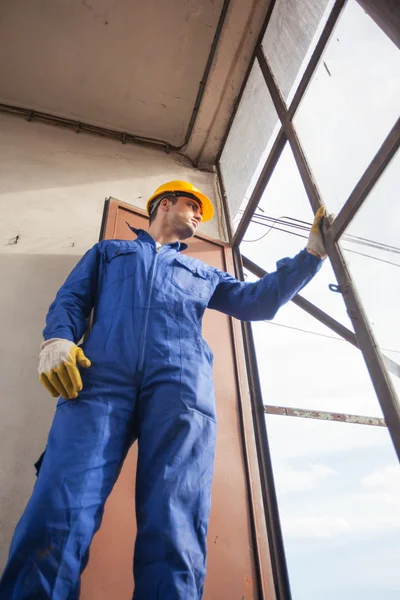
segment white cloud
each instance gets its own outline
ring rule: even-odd
[[[368,488],[377,488],[395,494],[399,499],[400,495],[400,466],[396,465],[397,466],[386,466],[379,470],[373,472],[362,479],[362,485]]]
[[[331,538],[342,535],[351,530],[351,526],[347,520],[343,517],[335,516],[322,515],[318,516],[291,518],[286,518],[282,519],[282,527],[285,536],[293,538]]]
[[[314,489],[324,480],[330,476],[335,475],[336,471],[330,467],[320,464],[309,464],[306,468],[300,469],[294,469],[283,464],[275,465],[274,473],[275,475],[276,484],[280,494],[309,490]]]
[[[400,528],[400,466],[395,465],[393,466],[386,466],[381,469],[377,470],[362,478],[361,483],[365,490],[361,496],[361,498],[369,502],[370,505],[379,505],[389,507],[397,507],[393,513],[385,511],[380,517],[380,521],[384,521],[389,528]]]
[[[352,452],[362,451],[367,449],[374,453],[383,452],[393,456],[393,462],[397,461],[387,429],[382,427],[365,426],[354,424],[305,419],[275,415],[266,415],[267,430],[273,461],[300,460],[307,463],[312,462],[325,462],[326,458],[331,461],[335,455],[341,458],[346,454],[346,460],[351,460]]]
[[[357,464],[352,465],[351,456],[341,470],[338,466],[337,470],[322,464],[310,464],[300,469],[279,465],[279,469],[275,469],[277,488],[284,534],[289,538],[313,539],[318,538],[332,538],[340,535],[341,543],[346,544],[356,540],[364,540],[367,546],[374,543],[372,540],[378,537],[394,534],[400,530],[400,466],[383,463],[382,467],[362,476],[357,473]]]

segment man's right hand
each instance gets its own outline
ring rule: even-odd
[[[61,396],[66,399],[74,399],[82,389],[82,380],[78,367],[90,368],[91,362],[84,354],[82,349],[69,340],[57,338],[53,338],[42,343],[39,358],[39,379],[53,397]]]
[[[306,248],[307,251],[312,254],[323,260],[327,257],[327,253],[325,248],[323,236],[321,228],[322,221],[326,214],[326,211],[324,207],[320,207],[315,215],[314,219],[309,236],[308,242]]]

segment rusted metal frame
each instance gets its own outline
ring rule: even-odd
[[[319,40],[289,108],[281,117],[291,120],[307,88],[313,74],[344,6],[347,0],[337,0],[331,12],[327,22]],[[282,143],[282,137],[284,133],[281,128],[277,139],[269,155],[261,173],[244,214],[233,237],[232,244],[237,247],[243,238],[245,233],[274,167],[276,163],[273,162],[274,158],[279,157],[284,145],[282,147],[278,155],[273,155],[277,151],[276,146],[280,147]],[[262,48],[262,42],[276,2],[274,0],[271,4],[263,27],[261,32],[252,58],[235,105],[225,134],[219,151],[217,155],[216,162],[219,173],[219,177],[221,177],[221,172],[219,168],[219,162],[235,117],[251,71],[254,65],[256,57],[259,59],[260,53],[264,56]],[[270,160],[273,168],[269,173],[269,164]],[[230,217],[229,210],[226,215],[227,222]],[[280,95],[283,106],[286,106],[283,98]],[[258,201],[256,195],[259,194]],[[275,83],[276,89],[279,88]],[[258,192],[261,187],[261,193]]]
[[[218,152],[216,158],[216,164],[219,164],[221,156],[223,151],[232,126],[235,117],[243,95],[249,77],[255,61],[255,55],[257,47],[261,44],[263,38],[277,0],[271,0],[265,19],[249,64],[239,93],[234,104],[229,121]]]
[[[349,224],[363,203],[385,169],[400,147],[400,116],[366,170],[355,187],[348,199],[329,228],[326,233],[327,237],[332,241],[338,240]]]
[[[325,411],[309,410],[309,409],[285,407],[270,405],[264,405],[264,412],[267,414],[305,418],[339,422],[372,426],[387,427],[384,418],[357,415]]]
[[[355,332],[375,389],[390,434],[398,457],[400,460],[400,405],[397,400],[396,394],[385,365],[385,360],[377,345],[357,292],[352,283],[345,261],[337,243],[326,239],[326,248],[342,294],[347,307],[348,313],[353,323]]]
[[[281,121],[287,138],[289,142],[300,173],[306,191],[314,212],[321,206],[320,195],[315,182],[313,178],[303,151],[297,138],[297,136],[280,92],[274,79],[269,65],[260,47],[256,54],[262,72],[276,110]]]
[[[397,400],[396,394],[389,377],[383,357],[378,347],[356,290],[353,284],[345,262],[337,242],[326,235],[325,245],[350,317],[354,325],[354,329],[377,395],[397,454],[400,460],[400,405]],[[282,99],[274,81],[267,61],[261,51],[261,56],[257,54],[261,69],[277,110],[278,114],[281,119],[311,205],[315,213],[322,204],[320,193],[314,180],[292,123],[289,119]]]
[[[346,327],[299,294],[297,294],[291,301],[319,321],[343,338],[346,341],[350,343],[357,348],[360,349],[357,339],[354,333]],[[242,256],[243,266],[248,270],[260,278],[264,277],[268,273],[264,269],[243,255]],[[382,355],[385,365],[390,372],[397,377],[400,378],[400,365],[396,362],[382,353]]]
[[[347,0],[336,0],[323,30],[304,73],[290,105],[288,109],[288,119],[292,119],[305,93],[322,56],[344,7],[346,6]]]
[[[249,200],[248,204],[241,219],[236,231],[233,235],[232,244],[235,247],[239,246],[245,234],[251,220],[264,192],[266,186],[271,176],[285,146],[287,139],[283,129],[281,128],[265,163],[259,178]]]
[[[248,491],[248,498],[250,509],[252,530],[254,541],[254,547],[256,562],[256,570],[260,592],[260,600],[278,600],[274,591],[274,579],[272,569],[272,560],[264,509],[263,496],[253,420],[244,344],[241,323],[235,319],[229,318],[235,355],[235,371],[239,398],[238,405],[241,428],[243,439],[243,449]],[[225,271],[234,275],[235,271],[233,252],[231,247],[224,247]]]
[[[263,192],[286,142],[286,137],[283,129],[281,129],[261,173],[242,218],[232,240],[233,246],[237,246],[241,243],[254,212],[259,203]],[[286,119],[291,120],[307,88],[313,74],[344,6],[347,0],[337,0],[333,8],[323,31],[293,99],[289,109],[280,115],[281,120]],[[275,2],[271,6],[261,33],[235,106],[224,138],[216,160],[218,167],[221,156],[248,79],[256,57],[260,65],[260,55],[265,56],[262,47],[262,42]],[[275,83],[275,88],[280,97],[282,104],[286,107],[284,100]],[[225,218],[230,219],[229,211]]]
[[[278,600],[292,600],[281,526],[270,452],[264,415],[263,403],[256,360],[256,353],[250,323],[242,323],[242,328],[249,379],[250,392],[252,400],[252,412],[257,444],[257,452],[260,469],[266,523],[271,551],[271,560],[276,596]]]
[[[291,299],[291,301],[320,322],[357,348],[359,348],[356,336],[353,332],[336,320],[302,296],[298,294]],[[264,277],[267,273],[264,269],[243,255],[242,256],[243,266],[255,275],[260,278]]]
[[[357,339],[354,333],[346,327],[299,294],[298,294],[290,301],[304,310],[313,317],[322,323],[340,336],[346,341],[350,343],[357,348],[360,349]],[[243,255],[242,256],[243,266],[248,270],[260,278],[264,277],[268,273],[264,269]],[[397,377],[400,378],[400,365],[390,358],[383,354],[382,354],[385,364],[389,371]]]
[[[290,584],[286,560],[277,499],[273,473],[272,464],[265,421],[262,393],[258,370],[256,353],[251,326],[248,322],[241,322],[243,337],[252,412],[261,482],[265,515],[265,519],[270,545],[272,569],[277,600],[291,600]],[[239,248],[235,247],[232,251],[236,275],[240,280],[244,279],[241,257]]]
[[[256,56],[262,73],[276,110],[284,128],[285,132],[288,138],[288,125],[290,121],[289,117],[289,113],[286,107],[284,99],[274,78],[273,74],[266,57],[265,56],[261,46],[256,49]]]
[[[262,409],[262,399],[255,358],[254,345],[252,354],[254,362],[251,369],[248,346],[242,323],[238,324],[240,328],[240,344],[244,357],[245,365],[236,365],[239,384],[241,391],[244,384],[239,375],[240,366],[245,370],[247,375],[246,382],[249,393],[251,424],[254,431],[254,438],[258,468],[257,475],[260,481],[262,507],[257,511],[257,503],[253,491],[254,482],[249,481],[249,499],[253,508],[254,518],[253,522],[256,545],[257,566],[256,570],[263,599],[267,600],[271,596],[272,600],[291,600],[287,569],[273,477],[272,466],[268,445],[266,441],[265,421],[261,413]],[[229,242],[232,243],[233,234],[231,225],[227,195],[219,161],[216,166]],[[239,248],[232,247],[231,256],[233,263],[233,269],[237,277],[244,279]],[[256,520],[260,512],[267,532],[268,541],[264,542],[260,539]],[[256,373],[258,384],[259,396],[254,395],[254,385],[250,385],[250,370]],[[245,430],[244,410],[242,406],[241,424]],[[250,477],[251,462],[249,457],[246,471]],[[232,322],[235,344],[239,343],[235,333],[235,324]],[[283,589],[289,589],[289,594],[282,595]],[[268,587],[274,585],[274,590],[270,588],[268,593]],[[263,439],[260,439],[260,430]],[[238,357],[238,347],[236,353]]]

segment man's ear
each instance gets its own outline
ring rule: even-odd
[[[167,212],[169,211],[170,203],[170,202],[169,198],[165,197],[161,200],[159,207],[160,205],[161,210],[163,210]]]

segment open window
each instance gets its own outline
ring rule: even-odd
[[[324,231],[328,256],[324,268],[305,290],[281,311],[272,323],[243,324],[267,519],[273,555],[275,581],[278,598],[329,598],[382,597],[382,588],[396,589],[395,571],[387,568],[394,551],[393,528],[398,528],[400,474],[397,459],[400,455],[400,350],[397,306],[400,289],[400,213],[398,194],[400,179],[400,51],[384,31],[391,31],[388,3],[345,1],[276,0],[271,8],[218,163],[238,275],[249,280],[275,268],[276,260],[299,251],[305,245],[314,214],[322,204],[330,215]]]

